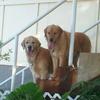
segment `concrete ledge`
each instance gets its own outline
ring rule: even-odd
[[[78,80],[78,82],[81,81],[87,81],[92,79],[100,75],[100,53],[81,53],[79,59],[78,74],[77,82]]]

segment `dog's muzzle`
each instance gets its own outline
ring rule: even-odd
[[[53,42],[53,38],[49,38],[51,39],[48,41]]]
[[[32,46],[28,46],[28,50],[29,52],[32,51]]]
[[[27,52],[30,53],[34,52],[33,51],[33,46],[29,45],[27,48]]]
[[[30,56],[32,56],[33,52],[33,48],[30,44],[30,46],[28,46],[26,50],[27,50],[27,54]]]

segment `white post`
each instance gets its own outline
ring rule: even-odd
[[[95,46],[95,52],[97,53],[98,52],[98,48],[99,36],[99,28],[100,30],[98,23],[97,25],[97,29],[96,33]],[[100,0],[98,0],[97,4],[98,2],[98,21],[100,18]]]
[[[0,40],[2,43],[3,39],[4,27],[4,23],[5,17],[4,19],[5,13],[5,5],[0,6],[2,7],[2,15],[1,18],[2,18],[1,22],[2,20],[1,24],[2,22],[1,27],[1,33]],[[0,55],[2,51],[2,50],[0,47]],[[3,1],[4,3],[4,0]]]
[[[0,38],[1,42],[3,40],[3,36],[4,30],[3,31],[4,26],[4,22],[5,18],[4,19],[5,13],[5,5],[3,5],[2,7],[3,11],[2,9],[2,14],[1,18],[2,16],[2,20],[1,24],[2,22],[1,29],[1,40]],[[4,3],[4,0],[3,1]]]
[[[14,63],[12,69],[12,73],[11,86],[11,91],[13,91],[14,90],[15,80],[16,73],[17,61],[18,48],[18,38],[19,38],[17,34],[15,37],[15,42],[14,55]]]
[[[72,13],[73,11],[72,15],[72,19],[71,28],[70,41],[69,55],[69,58],[68,65],[71,66],[73,65],[73,60],[74,46],[74,36],[75,30],[76,20],[76,16],[77,4],[77,0],[73,0],[72,9],[73,9]]]
[[[25,74],[25,69],[24,71],[23,69],[22,74],[21,84],[24,84],[24,80]]]

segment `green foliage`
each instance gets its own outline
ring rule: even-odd
[[[68,98],[69,93],[67,92],[62,95],[62,100],[66,100],[67,96]]]
[[[96,79],[91,81],[85,82],[80,82],[74,85],[71,90],[70,93],[71,96],[80,95],[80,98],[77,100],[100,100],[100,77]]]
[[[10,59],[10,53],[12,53],[12,50],[10,48],[8,51],[2,54],[2,51],[0,49],[0,61],[3,60],[9,61]],[[3,44],[0,40],[0,48],[1,48]]]
[[[21,86],[14,91],[9,94],[5,100],[44,100],[43,95],[43,93],[41,89],[35,84],[31,83],[27,83],[27,84]]]

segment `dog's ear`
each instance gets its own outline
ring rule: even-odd
[[[39,40],[38,39],[39,44],[38,45],[40,48],[41,44]]]
[[[47,31],[47,28],[49,27],[47,27],[44,29],[45,37],[47,37],[46,35]]]
[[[62,34],[63,30],[60,26],[56,25],[60,34],[61,32]]]
[[[41,46],[41,44],[39,40],[37,39],[36,38],[37,44],[37,48]]]
[[[47,26],[44,30],[44,33],[47,33],[47,28],[48,28]]]
[[[24,39],[21,44],[21,45],[23,48],[24,50],[25,48],[25,39]]]

